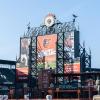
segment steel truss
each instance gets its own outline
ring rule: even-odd
[[[91,51],[89,51],[89,55],[87,52],[85,48],[84,43],[82,47],[80,44],[80,60],[81,68],[81,72],[83,72],[88,71],[86,70],[87,68],[89,72],[90,70],[91,72]]]
[[[83,42],[83,46],[80,45],[80,66],[81,70],[80,68],[81,72],[81,73],[86,72],[86,71],[91,72],[91,50],[89,54],[87,53],[85,48],[85,44]],[[81,79],[81,83],[84,83],[85,79],[88,78],[86,79],[92,78],[92,79],[96,77],[94,76],[90,77],[92,76],[86,77],[81,76],[80,79]],[[87,71],[87,69],[88,69],[88,70]]]
[[[29,69],[30,67],[29,71],[32,76],[36,77],[37,75],[37,47],[36,49],[37,45],[37,41],[36,43],[37,39],[34,35],[34,37],[31,37],[31,40],[29,50]]]
[[[56,56],[57,54],[56,58],[57,56],[56,60],[57,58],[56,65],[56,73],[64,73],[64,33],[62,32],[63,33],[58,33],[57,36],[57,45]],[[56,82],[58,86],[59,88],[59,84],[58,84],[61,80],[61,83],[63,81],[63,77],[58,77],[56,80]]]
[[[71,32],[75,30],[76,30],[75,25],[75,23],[73,21],[69,22],[61,23],[60,21],[56,20],[55,24],[51,27],[49,27],[49,28],[44,25],[41,26],[37,28],[33,28],[32,35],[30,35],[31,37],[30,49],[29,58],[30,58],[29,61],[29,76],[32,77],[36,77],[37,75],[37,68],[38,62],[36,61],[40,58],[37,58],[37,38],[39,35],[54,34],[52,33],[57,34],[57,41],[56,56],[57,54],[56,59],[56,73],[64,73],[64,64],[67,62],[72,62],[73,59],[70,56],[69,58],[69,53],[67,53],[71,50],[66,51],[68,50],[63,50],[65,49],[64,46],[65,38],[69,32]],[[63,77],[61,78],[57,78],[57,81],[61,81],[61,82],[63,81]],[[31,78],[28,79],[31,80]]]
[[[44,35],[53,34],[57,34],[56,52],[56,74],[64,74],[64,64],[69,63],[73,63],[74,59],[69,55],[69,51],[71,55],[71,51],[70,50],[66,50],[65,47],[65,39],[68,33],[71,32],[76,32],[77,30],[75,26],[75,21],[68,22],[62,23],[59,21],[57,19],[54,25],[50,27],[46,27],[45,25],[41,25],[40,27],[31,28],[31,29],[27,31],[29,32],[28,36],[31,37],[31,41],[29,49],[29,86],[30,90],[29,95],[30,93],[29,98],[32,98],[31,92],[32,94],[32,88],[35,88],[32,85],[32,77],[36,78],[37,79],[38,72],[38,68],[37,70],[39,64],[38,60],[39,60],[42,58],[39,58],[37,53],[38,52],[37,47],[37,37],[40,35]],[[80,46],[79,51],[80,52],[79,59],[80,57],[81,72],[84,72],[85,70],[85,68],[90,68],[91,66],[91,55],[88,55],[88,53],[86,53],[85,47]],[[58,77],[60,76],[56,77],[55,87],[60,87],[60,85],[64,85],[65,83],[64,84],[65,77],[63,76]],[[69,80],[74,77],[67,76],[66,79],[67,77]],[[81,78],[81,81],[83,81],[85,80]],[[38,90],[38,85],[36,85],[36,86]],[[44,61],[46,59],[42,59]]]

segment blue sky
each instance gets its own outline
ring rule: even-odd
[[[84,40],[85,41],[87,50],[87,52],[89,48],[91,48],[92,54],[92,67],[100,68],[100,43],[100,38],[99,40],[100,34],[100,0],[0,0],[0,59],[14,60],[16,59],[16,55],[19,56],[19,50],[20,36],[22,36],[24,32],[26,32],[27,25],[30,21],[32,27],[39,26],[42,22],[43,24],[44,17],[49,13],[54,13],[59,20],[63,22],[72,20],[72,15],[73,13],[77,15],[78,15],[77,21],[78,25],[79,23],[80,31],[81,44]]]

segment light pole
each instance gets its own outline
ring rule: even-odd
[[[80,98],[80,91],[81,83],[80,85],[81,81],[79,78],[78,83],[78,98]]]
[[[100,82],[99,77],[97,77],[96,84],[97,89],[98,93],[99,96],[100,93]]]
[[[90,79],[89,81],[89,100],[91,100],[91,90],[90,83]]]
[[[90,78],[88,82],[89,90],[89,100],[91,100],[91,86],[93,86],[93,80],[91,79]]]
[[[58,96],[59,90],[59,88],[56,88],[57,96],[57,100],[59,96],[59,94]]]

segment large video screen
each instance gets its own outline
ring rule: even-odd
[[[44,69],[52,68],[52,69],[56,68],[56,48],[57,34],[53,34],[51,35],[38,36],[37,39],[37,53],[38,57],[37,55],[38,59],[38,68],[46,68]]]

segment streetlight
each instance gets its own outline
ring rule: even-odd
[[[80,85],[81,81],[79,78],[78,83],[78,98],[80,98],[80,91],[81,83]]]
[[[97,77],[96,84],[97,89],[98,93],[99,96],[100,93],[100,82],[99,77]]]
[[[93,86],[93,80],[91,79],[88,80],[89,92],[89,100],[91,100],[91,86]]]
[[[59,88],[56,88],[57,96],[57,100],[58,98],[58,96]]]

